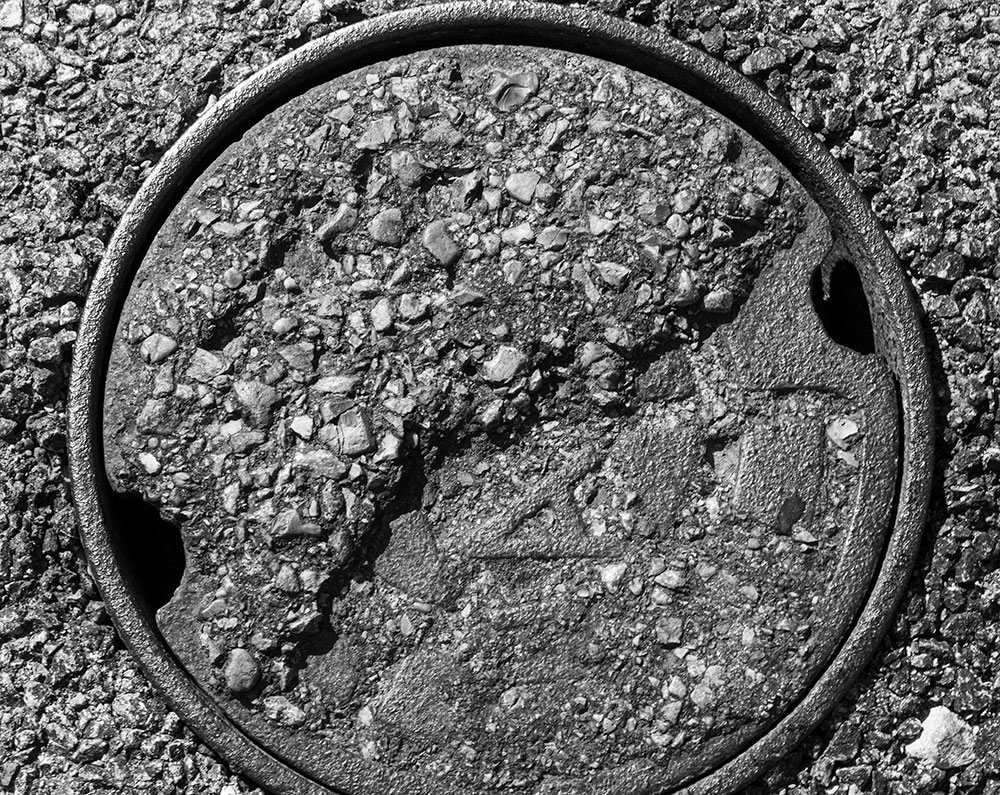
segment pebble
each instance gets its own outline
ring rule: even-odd
[[[273,409],[280,397],[277,391],[272,387],[260,381],[242,380],[236,382],[233,387],[233,391],[242,408],[247,419],[253,424],[259,427],[266,427],[270,425]]]
[[[742,69],[745,74],[754,75],[770,71],[779,66],[785,63],[785,56],[781,51],[773,47],[767,46],[755,49],[743,62]]]
[[[297,328],[299,324],[296,318],[285,316],[277,319],[272,325],[272,332],[277,336],[283,336]]]
[[[227,657],[224,669],[224,675],[227,688],[233,693],[239,695],[245,694],[253,690],[259,682],[260,676],[259,666],[251,654],[245,649],[238,647],[232,650]]]
[[[703,300],[704,309],[708,312],[722,314],[729,312],[733,304],[733,296],[730,290],[723,288],[721,289],[713,290],[706,294]]]
[[[40,337],[31,341],[28,348],[28,355],[31,360],[37,363],[45,365],[52,365],[58,362],[61,357],[60,345],[52,337]]]
[[[245,276],[242,270],[235,266],[231,266],[222,274],[222,281],[223,285],[230,289],[237,289],[243,285],[245,281]]]
[[[541,179],[540,175],[534,171],[529,171],[525,172],[517,172],[509,176],[505,182],[505,188],[509,195],[518,201],[524,204],[529,204],[535,196],[536,189]]]
[[[462,307],[482,305],[484,298],[483,293],[463,285],[456,285],[451,297],[455,304]]]
[[[673,213],[667,219],[665,225],[667,229],[677,240],[682,241],[687,239],[690,235],[690,225],[684,217],[678,213]]]
[[[520,350],[511,346],[501,346],[494,355],[483,366],[482,372],[485,379],[490,383],[501,384],[509,382],[520,373],[528,358]]]
[[[140,345],[140,354],[143,360],[150,364],[159,364],[165,360],[178,349],[178,344],[174,339],[161,333],[153,333],[147,337]]]
[[[381,298],[375,305],[370,312],[370,316],[373,328],[380,333],[386,333],[392,330],[394,326],[394,323],[391,300],[387,298]]]
[[[22,4],[23,0],[5,0],[0,6],[0,28],[9,29],[20,28],[23,22],[23,8]]]
[[[212,352],[204,349],[198,348],[192,356],[189,365],[187,373],[189,377],[202,383],[208,383],[224,373],[229,369],[228,363],[219,356]]]
[[[299,415],[292,419],[290,423],[291,430],[298,436],[304,440],[308,440],[312,437],[314,430],[314,423],[311,417],[304,415]]]
[[[666,618],[661,618],[657,623],[655,629],[657,642],[669,648],[674,648],[680,645],[682,641],[684,622],[682,618],[676,617],[670,617]]]
[[[356,145],[358,149],[367,150],[381,150],[398,138],[395,119],[391,116],[385,116],[372,122],[357,141]]]
[[[302,709],[292,704],[285,696],[268,696],[263,702],[265,715],[269,719],[293,727],[299,727],[305,723],[306,715]]]
[[[835,419],[828,425],[826,430],[828,438],[841,450],[848,450],[851,446],[852,440],[856,437],[859,432],[859,428],[856,422],[848,418],[841,417]]]
[[[465,140],[464,135],[459,131],[448,121],[442,121],[426,131],[422,137],[423,142],[431,144],[441,144],[450,149],[460,146]]]
[[[602,582],[607,589],[613,591],[617,589],[619,583],[624,576],[627,570],[627,564],[624,562],[615,562],[601,567],[599,572]]]
[[[525,221],[514,227],[504,230],[501,234],[501,239],[504,244],[511,245],[518,245],[534,240],[535,236],[529,221]]]
[[[147,473],[153,475],[159,473],[161,470],[161,466],[157,458],[152,453],[146,452],[139,453],[138,459],[140,464]]]
[[[682,572],[674,569],[666,569],[654,578],[656,584],[672,590],[678,590],[684,587],[687,581],[686,575]]]
[[[631,269],[618,263],[607,261],[596,263],[596,267],[599,277],[608,285],[614,287],[622,287],[631,273]]]
[[[353,229],[357,222],[358,216],[357,209],[342,202],[338,207],[333,216],[319,227],[316,234],[321,242],[328,242],[337,236],[345,233]]]
[[[682,215],[691,212],[697,205],[700,201],[700,194],[696,191],[692,189],[682,189],[675,194],[672,201],[673,208],[675,212]]]
[[[321,535],[321,529],[317,524],[303,522],[300,513],[295,509],[286,509],[277,515],[272,526],[272,532],[276,538],[289,538],[303,536],[310,536],[315,537]]]
[[[942,770],[946,770],[966,767],[975,761],[974,743],[975,737],[973,729],[962,719],[946,707],[937,706],[932,708],[923,723],[921,735],[904,749],[907,755],[924,761]]]
[[[353,393],[356,388],[359,381],[358,377],[346,375],[329,375],[321,378],[312,386],[313,390],[326,394],[349,395]]]
[[[569,236],[566,230],[556,226],[548,226],[541,231],[537,238],[537,243],[543,250],[550,251],[560,251],[564,249],[567,244]]]
[[[421,320],[427,316],[431,303],[431,299],[427,296],[410,293],[406,293],[400,297],[399,308],[400,317],[409,322],[415,322]]]
[[[920,275],[933,278],[948,283],[953,283],[965,275],[965,264],[964,259],[960,253],[953,251],[941,251],[932,258],[922,260],[918,268]]]
[[[300,580],[293,567],[287,563],[283,563],[281,566],[275,579],[275,584],[278,589],[286,593],[297,593],[300,589]]]
[[[452,267],[461,257],[463,252],[447,231],[447,223],[441,219],[433,222],[427,226],[422,235],[422,242],[424,246],[437,260],[443,267]]]
[[[352,456],[358,456],[372,452],[375,447],[375,440],[369,420],[361,410],[355,408],[344,412],[338,419],[338,426],[342,453]]]
[[[526,71],[508,75],[497,75],[492,84],[489,91],[489,96],[500,110],[509,112],[521,106],[539,90],[539,80],[537,74],[530,71]]]
[[[368,231],[371,238],[376,242],[395,247],[402,245],[404,239],[402,211],[398,208],[388,208],[376,214],[369,223]]]
[[[690,694],[691,701],[697,706],[704,709],[714,703],[715,699],[715,693],[711,687],[705,684],[699,683],[692,688]]]

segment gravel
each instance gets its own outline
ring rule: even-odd
[[[349,13],[320,2],[240,5],[107,3],[39,5],[8,0],[0,4],[0,186],[6,209],[0,220],[0,462],[8,475],[0,486],[7,512],[0,517],[0,565],[6,573],[0,600],[0,748],[0,788],[17,793],[122,792],[249,793],[257,790],[232,773],[164,706],[116,638],[86,570],[65,485],[65,390],[74,332],[88,284],[115,223],[155,160],[214,98],[278,55],[345,22]],[[712,4],[607,4],[605,9],[661,28],[745,71],[792,109],[850,171],[886,227],[920,296],[929,332],[938,405],[938,468],[927,540],[907,597],[875,664],[829,720],[753,792],[995,793],[1000,791],[996,748],[1000,725],[995,653],[1000,602],[995,506],[1000,454],[995,438],[999,276],[990,255],[1000,226],[992,185],[1000,174],[999,106],[994,95],[1000,27],[984,7],[954,2],[899,2],[883,8],[836,2],[758,4],[740,1]],[[956,715],[960,766],[943,768],[907,753],[933,708]],[[489,94],[498,111],[514,112],[540,91],[531,74],[499,75]],[[232,429],[240,444],[252,444],[257,427],[269,427],[276,406],[257,395],[245,409],[245,429]],[[170,372],[172,329],[137,329],[158,372]],[[316,237],[330,247],[359,224],[348,205],[335,226],[322,231],[342,210],[338,207],[314,226]],[[415,322],[434,313],[431,298],[409,285],[399,300],[399,316]],[[305,716],[283,696],[272,696],[265,706],[275,719],[296,726]],[[387,147],[399,130],[385,120],[364,129],[371,152]],[[543,232],[525,220],[502,230],[505,245],[527,242]],[[220,286],[238,292],[246,283],[243,268],[226,263]],[[680,191],[669,206],[684,222],[698,201]],[[493,399],[481,411],[506,423],[506,399]],[[588,224],[594,234],[613,235],[612,220],[595,216]],[[678,240],[691,232],[669,215],[665,227]],[[523,278],[524,266],[513,259],[503,267],[508,279]],[[578,274],[581,285],[608,284],[598,272]],[[140,464],[151,475],[161,463],[150,450]],[[676,301],[691,300],[693,287],[678,283]],[[711,235],[720,246],[731,243],[722,224]],[[159,423],[155,404],[136,423]],[[399,166],[418,183],[423,165]],[[680,702],[682,688],[667,682],[672,697]],[[289,367],[308,353],[290,350]],[[699,700],[719,691],[705,683]],[[362,14],[378,13],[374,4],[361,4]]]

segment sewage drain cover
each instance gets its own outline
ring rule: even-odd
[[[785,114],[740,77],[665,37],[578,10],[471,3],[405,12],[338,32],[283,59],[222,100],[166,155],[124,219],[93,289],[78,350],[73,391],[74,480],[85,540],[110,612],[140,661],[185,718],[232,762],[278,792],[586,793],[730,791],[748,782],[810,730],[869,657],[903,587],[922,523],[929,461],[929,392],[916,314],[886,242],[842,172]]]

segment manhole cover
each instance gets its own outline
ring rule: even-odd
[[[284,58],[221,101],[166,155],[125,217],[94,285],[76,355],[72,414],[74,481],[85,541],[109,609],[126,641],[181,714],[232,762],[278,792],[585,793],[730,791],[748,782],[807,733],[867,660],[902,590],[921,527],[930,461],[929,391],[916,312],[885,240],[841,170],[784,112],[737,75],[672,40],[587,11],[475,3],[402,12],[344,30]]]

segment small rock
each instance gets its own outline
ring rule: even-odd
[[[953,769],[966,767],[975,761],[974,744],[974,731],[968,724],[944,706],[938,706],[931,709],[927,717],[922,724],[922,735],[904,748],[907,755],[920,759],[943,770]]]
[[[380,280],[375,278],[360,279],[352,283],[350,291],[363,298],[368,298],[377,296],[382,290],[382,284]]]
[[[197,348],[191,358],[187,372],[189,377],[198,382],[207,383],[226,372],[230,366],[226,361],[214,353],[205,349]]]
[[[225,271],[222,276],[222,281],[225,286],[230,289],[237,289],[243,285],[245,281],[245,277],[242,271],[237,266],[232,266]]]
[[[700,201],[700,196],[698,192],[692,189],[682,189],[675,194],[672,202],[674,211],[679,214],[685,214],[691,212],[697,205]]]
[[[616,228],[619,222],[613,219],[608,219],[601,216],[594,215],[590,215],[588,219],[588,225],[590,233],[596,236],[607,234]]]
[[[556,226],[548,226],[541,231],[537,238],[537,243],[543,250],[550,251],[560,251],[565,248],[569,236],[566,230]]]
[[[317,236],[321,242],[328,242],[337,236],[353,229],[357,221],[358,214],[356,209],[346,204],[340,204],[334,215],[317,230]]]
[[[525,221],[514,227],[504,230],[501,234],[501,239],[504,244],[509,245],[518,245],[529,242],[535,239],[535,235],[531,227],[530,222]]]
[[[296,593],[300,590],[301,584],[298,576],[292,566],[284,562],[281,566],[275,579],[275,584],[278,589],[286,593]]]
[[[672,590],[679,590],[685,586],[687,579],[683,572],[673,569],[666,569],[655,577],[656,584]]]
[[[268,719],[293,727],[304,725],[306,716],[304,711],[293,704],[284,696],[271,696],[264,699],[263,703],[265,714]]]
[[[314,423],[311,417],[307,415],[299,415],[290,421],[290,428],[295,434],[304,440],[308,440],[312,437],[314,430]]]
[[[500,399],[495,399],[484,408],[479,416],[479,420],[486,428],[491,429],[496,427],[502,422],[504,411],[506,404],[504,400]]]
[[[389,208],[377,213],[370,222],[368,229],[370,237],[376,242],[395,247],[399,247],[403,242],[404,238],[403,231],[403,220],[401,210],[397,208]]]
[[[447,231],[447,225],[445,221],[439,220],[431,223],[423,232],[422,241],[425,248],[445,267],[451,267],[461,258],[463,251],[455,242]]]
[[[415,322],[421,320],[427,316],[431,303],[430,298],[424,295],[418,295],[410,293],[406,293],[400,297],[399,310],[401,317],[408,322]]]
[[[695,705],[701,708],[705,708],[712,704],[715,700],[715,694],[711,687],[705,684],[698,684],[693,687],[690,694],[690,698]]]
[[[851,446],[851,441],[857,436],[859,429],[857,423],[850,419],[841,417],[834,420],[827,426],[827,436],[836,446],[842,450],[848,450]]]
[[[937,279],[950,284],[965,276],[965,264],[963,256],[959,253],[954,251],[942,251],[929,260],[918,260],[916,267],[920,275]]]
[[[297,328],[299,324],[296,318],[284,316],[277,319],[272,325],[272,332],[278,336],[282,336]]]
[[[415,158],[411,153],[404,151],[393,151],[390,156],[390,169],[400,182],[409,187],[415,187],[421,183],[428,171],[427,167]]]
[[[153,333],[144,340],[140,346],[140,354],[143,360],[150,364],[156,364],[160,363],[166,359],[177,350],[178,344],[174,339],[166,335],[159,333]]]
[[[23,9],[22,0],[7,0],[0,5],[0,28],[6,29],[19,28],[23,22]]]
[[[533,72],[526,71],[510,75],[497,75],[494,79],[489,91],[490,98],[498,108],[504,111],[511,111],[522,105],[537,92],[539,85],[538,75]]]
[[[483,365],[483,375],[486,380],[492,383],[500,384],[509,382],[520,372],[527,360],[526,356],[518,349],[510,346],[501,346],[491,359]]]
[[[616,590],[619,583],[626,573],[627,565],[625,562],[617,562],[601,566],[599,571],[602,582],[607,589],[611,591]]]
[[[243,408],[244,414],[251,423],[259,427],[265,427],[270,425],[274,405],[279,401],[279,395],[274,388],[264,383],[257,381],[242,380],[235,383],[233,387],[234,394]]]
[[[596,268],[601,279],[608,285],[614,287],[620,287],[625,283],[631,271],[628,267],[614,262],[607,261],[596,264]]]
[[[399,459],[402,449],[402,439],[398,436],[392,433],[385,433],[373,460],[377,463],[388,461],[394,461]]]
[[[287,509],[277,515],[272,526],[272,531],[275,538],[288,538],[304,536],[316,537],[321,535],[321,529],[317,524],[303,522],[299,513],[296,509]]]
[[[541,176],[537,172],[531,171],[526,172],[517,172],[508,177],[505,183],[505,187],[508,193],[518,201],[524,204],[529,204],[533,198]]]
[[[665,203],[652,201],[644,203],[638,207],[638,215],[649,224],[654,225],[660,225],[664,223],[670,214],[670,208]]]
[[[355,456],[371,453],[375,447],[375,440],[369,420],[359,409],[353,408],[341,414],[338,420],[338,427],[340,436],[341,450],[344,454]]]
[[[358,149],[369,150],[377,150],[382,149],[397,139],[397,131],[394,117],[386,116],[372,122],[358,140],[356,144]]]
[[[237,647],[230,652],[225,663],[224,674],[227,688],[234,694],[244,694],[250,692],[258,683],[260,676],[260,670],[258,665],[251,654],[245,649]]]
[[[732,307],[733,301],[733,295],[730,290],[724,288],[716,290],[713,290],[706,294],[703,300],[705,310],[709,312],[723,314],[729,312]]]
[[[452,299],[457,305],[462,307],[471,306],[479,306],[483,303],[484,297],[482,293],[463,285],[456,285],[452,295]]]
[[[734,235],[733,229],[725,222],[719,219],[713,219],[709,241],[713,246],[725,246],[732,242]]]
[[[742,69],[745,74],[752,75],[770,71],[779,66],[785,63],[785,56],[781,51],[773,47],[767,46],[755,49],[743,62]]]
[[[151,475],[154,475],[160,472],[161,466],[156,457],[152,453],[144,452],[139,454],[138,459],[140,464],[147,473]]]
[[[449,148],[454,148],[460,146],[465,140],[464,135],[459,131],[448,121],[442,121],[429,129],[423,134],[422,138],[423,142],[430,144],[435,144],[439,143]]]
[[[58,363],[61,358],[61,353],[59,344],[51,337],[40,337],[31,341],[28,347],[28,355],[31,360],[39,364],[46,365],[54,365]]]
[[[661,618],[657,623],[655,629],[657,642],[669,648],[676,648],[681,644],[683,635],[683,619],[678,617]]]
[[[666,220],[665,226],[675,239],[681,241],[687,239],[690,235],[690,224],[678,213],[672,213]]]
[[[326,394],[348,395],[352,394],[357,386],[359,380],[357,376],[341,375],[331,375],[320,378],[312,387],[315,391]]]
[[[380,333],[387,333],[393,329],[394,323],[391,301],[387,298],[381,298],[375,305],[370,312],[370,316],[373,328]]]

